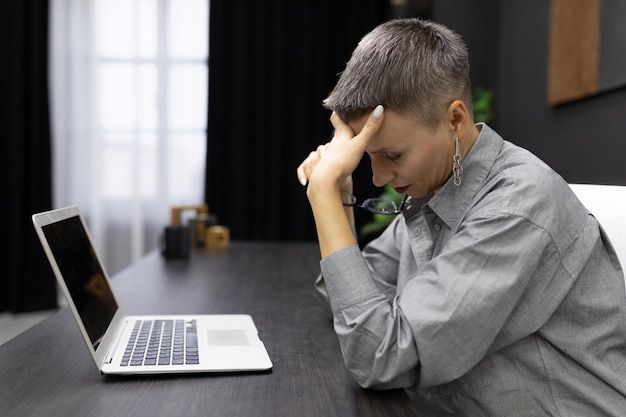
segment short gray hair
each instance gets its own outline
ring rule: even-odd
[[[410,114],[430,128],[436,128],[448,106],[455,100],[462,100],[472,114],[471,85],[469,75],[469,61],[467,48],[460,35],[437,23],[417,18],[391,20],[378,26],[362,38],[352,55],[332,92],[324,101],[324,107],[336,112],[344,121],[352,121],[367,114],[380,104],[387,108],[403,114]]]

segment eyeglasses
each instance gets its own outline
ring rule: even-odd
[[[369,198],[359,204],[355,195],[346,193],[342,193],[343,201],[343,206],[350,207],[358,207],[377,214],[390,215],[400,214],[406,200],[406,195],[399,208],[394,201],[378,198]]]

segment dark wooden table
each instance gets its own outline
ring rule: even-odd
[[[331,325],[331,314],[326,302],[313,288],[313,281],[319,270],[319,251],[314,243],[267,243],[233,242],[228,250],[216,251],[195,250],[189,261],[166,261],[155,251],[114,277],[111,283],[126,314],[247,313],[252,315],[274,365],[272,372],[262,373],[124,377],[99,375],[69,310],[64,309],[0,347],[0,416],[92,417],[103,416],[228,416],[281,417],[416,416],[417,412],[403,390],[383,391],[364,390],[355,383],[345,369],[337,340]]]

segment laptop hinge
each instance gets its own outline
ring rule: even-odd
[[[112,364],[115,352],[117,352],[119,344],[123,341],[124,337],[121,337],[125,334],[125,330],[128,324],[128,319],[124,319],[120,331],[117,332],[115,343],[111,344],[110,348],[105,357],[104,364]]]

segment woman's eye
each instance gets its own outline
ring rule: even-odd
[[[396,161],[400,159],[401,155],[400,153],[389,153],[391,154],[387,154],[387,158],[392,161]]]

